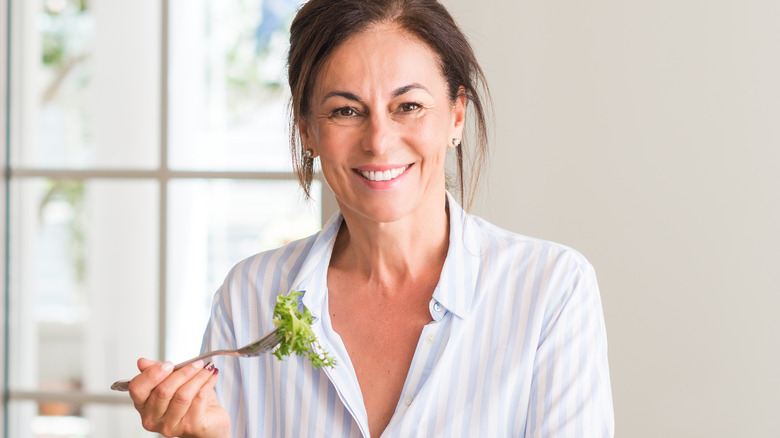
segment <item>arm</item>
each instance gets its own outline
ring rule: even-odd
[[[550,437],[559,436],[611,438],[614,434],[614,419],[607,356],[606,333],[598,286],[592,266],[585,262],[572,271],[548,302],[543,326],[534,362],[534,371],[526,430],[526,437]]]
[[[235,438],[247,436],[244,401],[242,375],[240,361],[233,357],[225,356],[216,356],[212,358],[213,362],[221,372],[221,377],[214,386],[215,396],[225,410],[232,433],[230,436]],[[231,291],[232,279],[237,268],[234,268],[214,296],[211,313],[205,330],[200,353],[222,349],[233,349],[238,348],[233,317],[233,301],[234,295]]]

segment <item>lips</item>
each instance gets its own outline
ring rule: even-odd
[[[357,169],[357,172],[365,178],[371,181],[389,181],[397,177],[405,172],[409,167],[409,165],[405,166],[378,171],[373,171],[363,170]]]

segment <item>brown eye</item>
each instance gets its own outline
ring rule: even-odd
[[[400,108],[401,112],[412,112],[417,110],[421,108],[422,107],[420,104],[412,102],[408,102],[410,103],[404,103],[400,105]]]
[[[347,107],[341,107],[343,108],[336,109],[333,114],[334,116],[341,117],[352,117],[356,115],[357,115],[357,113],[353,108]]]

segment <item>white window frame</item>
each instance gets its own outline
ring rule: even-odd
[[[0,34],[0,98],[3,104],[0,108],[0,136],[2,143],[0,150],[0,164],[5,170],[0,189],[0,243],[4,251],[1,256],[0,276],[3,280],[4,299],[0,301],[0,346],[3,352],[3,359],[0,363],[0,372],[3,376],[0,387],[4,395],[4,405],[0,415],[0,429],[5,437],[9,434],[6,418],[10,402],[23,400],[40,402],[64,402],[74,404],[108,404],[131,405],[131,400],[124,394],[105,394],[82,392],[30,391],[9,390],[7,362],[8,348],[8,303],[10,293],[8,280],[9,226],[7,222],[9,203],[9,181],[37,178],[80,180],[96,179],[121,180],[133,179],[157,182],[159,187],[159,256],[158,339],[159,357],[164,357],[166,352],[167,276],[166,256],[168,251],[167,244],[167,224],[168,182],[175,179],[287,180],[295,180],[295,175],[290,172],[215,171],[177,171],[168,168],[168,86],[168,34],[169,0],[161,0],[161,69],[159,73],[160,87],[160,145],[159,168],[154,170],[112,169],[61,169],[12,167],[8,158],[10,147],[10,94],[12,90],[9,74],[10,60],[11,11],[12,3],[20,0],[0,0],[0,22],[5,23],[7,31]],[[319,174],[314,177],[323,182],[322,204],[321,208],[323,221],[337,210],[335,199]]]

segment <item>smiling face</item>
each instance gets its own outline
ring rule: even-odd
[[[312,149],[319,158],[324,176],[333,191],[345,217],[353,214],[379,222],[392,222],[403,219],[422,220],[434,211],[443,212],[445,187],[445,155],[454,138],[461,138],[465,108],[465,98],[451,99],[435,53],[426,45],[394,25],[377,25],[348,39],[328,59],[317,78],[309,104],[309,113],[302,119],[299,126],[304,147]]]

